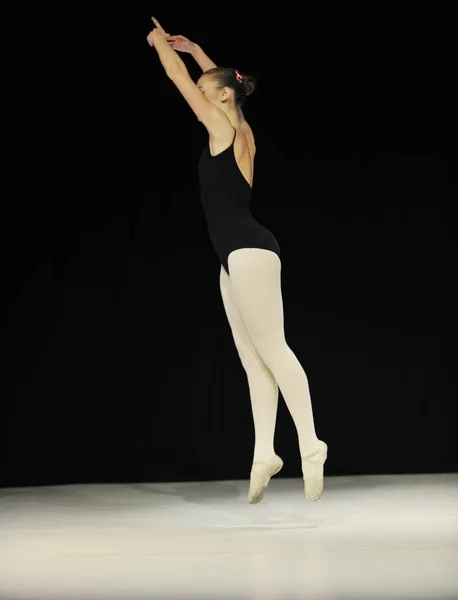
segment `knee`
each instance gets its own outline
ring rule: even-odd
[[[246,349],[241,349],[237,349],[240,361],[245,371],[248,375],[264,369],[265,368],[260,357],[256,352]]]
[[[272,370],[278,365],[278,363],[288,358],[291,351],[284,337],[258,336],[253,342],[257,351],[265,364]]]

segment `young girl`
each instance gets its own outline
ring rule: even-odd
[[[324,466],[327,456],[327,444],[317,438],[307,377],[300,363],[286,342],[283,323],[280,248],[275,236],[252,217],[250,207],[256,147],[253,133],[242,112],[243,101],[254,91],[255,83],[253,78],[234,69],[217,67],[198,46],[182,36],[169,36],[153,16],[155,27],[147,37],[149,44],[154,47],[167,74],[208,132],[209,140],[199,162],[200,192],[211,241],[221,263],[220,286],[224,306],[235,344],[248,380],[255,431],[255,444],[248,499],[251,504],[261,501],[270,479],[282,469],[283,462],[274,450],[274,438],[279,388],[296,425],[301,456],[306,499],[317,500],[322,496],[324,483]],[[177,52],[190,52],[204,73],[195,84]]]

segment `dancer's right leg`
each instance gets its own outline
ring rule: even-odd
[[[272,374],[257,352],[249,336],[235,302],[231,288],[230,277],[221,266],[220,279],[220,289],[224,307],[238,354],[247,376],[255,431],[255,444],[252,471],[250,481],[249,502],[258,503],[262,498],[270,477],[280,470],[283,463],[280,458],[276,456],[274,449],[274,439],[278,402],[278,386]]]
[[[281,391],[296,426],[302,459],[302,466],[306,497],[310,500],[318,500],[323,493],[324,477],[323,465],[327,457],[327,444],[317,437],[315,430],[312,406],[307,377],[299,361],[287,343],[285,338],[282,293],[281,286],[281,262],[279,256],[270,250],[258,248],[240,248],[230,253],[228,260],[230,271],[231,287],[235,301],[249,335],[259,355],[271,371]]]

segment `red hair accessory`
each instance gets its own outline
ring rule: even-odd
[[[237,71],[239,70],[235,70],[235,72],[236,78],[238,83],[241,83],[243,78],[242,75]]]

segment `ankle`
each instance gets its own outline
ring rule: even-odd
[[[307,441],[307,445],[301,445],[300,450],[301,455],[302,459],[303,459],[309,456],[314,453],[321,448],[322,442],[319,438],[314,439],[316,440],[311,441]]]
[[[272,460],[276,455],[275,451],[273,450],[272,450],[268,452],[255,452],[253,459],[253,464],[263,464],[270,463]]]
[[[259,458],[253,459],[252,466],[260,466],[262,467],[269,466],[272,462],[274,458],[274,455],[270,456],[272,457],[257,459]]]

